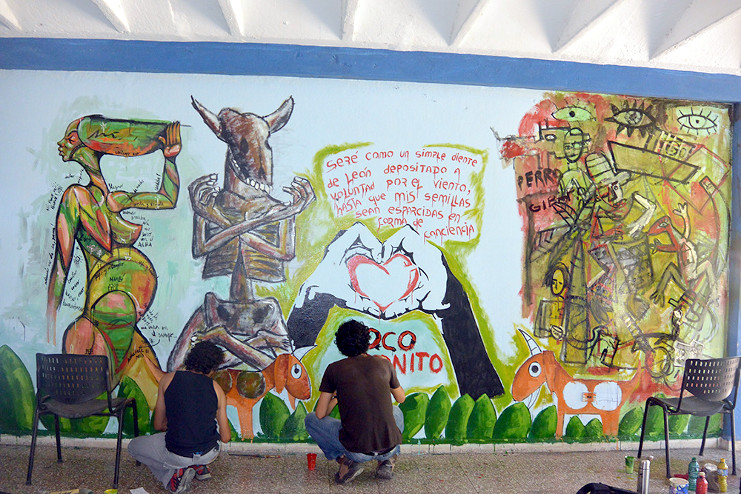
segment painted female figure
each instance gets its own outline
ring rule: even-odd
[[[82,253],[86,267],[86,286],[83,313],[66,328],[63,338],[63,351],[67,353],[108,355],[115,386],[124,374],[135,380],[153,409],[157,393],[157,382],[145,362],[147,358],[158,367],[157,359],[150,344],[136,326],[150,306],[156,291],[157,277],[150,260],[134,246],[143,227],[124,219],[120,213],[127,209],[170,209],[175,207],[179,189],[179,180],[175,159],[181,148],[179,122],[148,122],[108,119],[101,116],[87,116],[71,122],[57,147],[63,160],[80,163],[91,181],[86,185],[75,184],[68,187],[62,197],[56,220],[56,249],[48,289],[47,318],[47,339],[56,343],[56,313],[61,304],[76,242]],[[165,159],[160,188],[155,192],[110,191],[101,171],[100,160],[105,155],[133,157],[145,155],[161,149]]]

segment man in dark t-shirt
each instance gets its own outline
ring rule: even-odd
[[[314,412],[307,415],[305,422],[307,430],[329,460],[336,460],[341,466],[336,475],[336,481],[343,484],[351,481],[363,471],[363,463],[373,460],[378,462],[376,477],[383,479],[392,479],[395,460],[399,453],[404,423],[402,411],[392,404],[391,397],[401,404],[405,398],[405,393],[389,360],[382,357],[368,355],[370,333],[368,327],[358,321],[351,320],[342,324],[337,330],[335,342],[340,352],[347,357],[328,366],[321,382],[320,393]],[[332,409],[339,405],[340,421],[328,416]]]
[[[150,367],[159,381],[157,401],[154,412],[153,424],[155,429],[167,432],[144,436],[138,436],[130,441],[128,449],[132,457],[145,464],[170,492],[183,493],[188,489],[193,478],[204,481],[212,476],[208,465],[219,455],[219,441],[227,443],[232,435],[226,413],[226,398],[223,390],[211,377],[224,360],[224,352],[211,342],[203,341],[193,346],[185,360],[185,369],[169,373]]]

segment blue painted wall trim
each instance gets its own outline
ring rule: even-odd
[[[189,73],[286,76],[400,81],[595,92],[726,102],[741,102],[741,77],[729,75],[529,59],[425,52],[404,52],[385,50],[267,44],[198,42],[164,42],[78,39],[2,38],[0,42],[0,69],[17,69],[175,73]]]

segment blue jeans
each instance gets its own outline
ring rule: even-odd
[[[305,424],[307,431],[321,449],[328,460],[334,460],[344,455],[354,461],[360,463],[375,460],[380,461],[384,461],[394,456],[399,454],[400,450],[399,444],[389,452],[382,455],[370,455],[348,451],[339,440],[339,433],[341,426],[340,420],[327,416],[321,419],[317,418],[315,412],[310,412],[305,419]],[[393,411],[394,419],[399,430],[403,433],[404,427],[404,420],[403,413],[397,406],[393,406]]]

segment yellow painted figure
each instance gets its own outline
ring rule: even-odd
[[[154,407],[158,385],[144,359],[148,359],[158,367],[157,359],[149,343],[136,326],[150,306],[156,292],[157,278],[152,262],[134,246],[143,227],[124,219],[120,213],[127,209],[170,209],[175,207],[179,189],[179,180],[175,159],[181,149],[180,122],[147,122],[107,119],[100,116],[88,116],[72,121],[58,145],[59,153],[63,160],[78,162],[91,180],[87,185],[72,184],[63,194],[56,218],[56,248],[48,288],[47,319],[47,340],[56,344],[56,315],[62,301],[75,245],[80,248],[86,264],[86,286],[83,312],[64,330],[63,351],[67,353],[108,355],[115,386],[124,374],[135,380],[147,398],[150,408]],[[142,156],[162,149],[164,162],[160,189],[155,192],[110,191],[101,170],[100,161],[104,155],[127,156]]]

